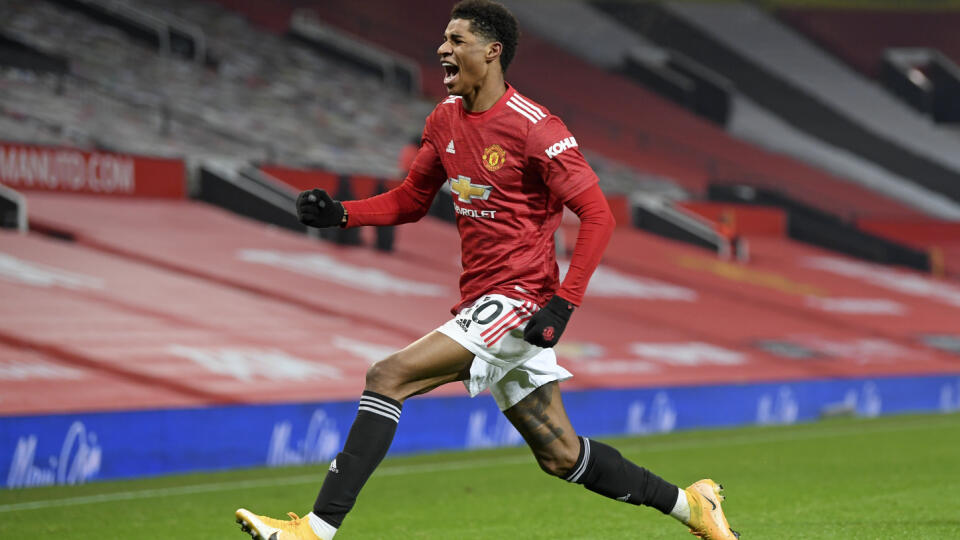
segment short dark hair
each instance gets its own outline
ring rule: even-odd
[[[518,22],[514,15],[503,5],[489,0],[462,0],[452,7],[450,18],[467,20],[471,22],[470,30],[483,38],[501,43],[503,47],[500,57],[500,62],[505,73],[515,55],[518,44],[519,35]]]

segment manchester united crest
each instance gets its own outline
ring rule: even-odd
[[[506,155],[505,152],[501,146],[497,144],[494,144],[484,149],[481,160],[486,169],[492,172],[496,171],[503,167],[506,159]]]

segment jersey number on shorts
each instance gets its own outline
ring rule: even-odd
[[[472,315],[472,320],[479,325],[486,325],[497,319],[498,316],[502,313],[503,305],[498,300],[490,300],[477,308]],[[488,316],[487,313],[491,313]]]

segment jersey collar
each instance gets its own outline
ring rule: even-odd
[[[462,116],[472,121],[479,120],[493,116],[504,107],[508,99],[517,92],[515,90],[510,84],[505,82],[507,88],[505,93],[501,97],[491,108],[480,112],[471,112],[464,109],[461,101],[461,108],[460,108]]]

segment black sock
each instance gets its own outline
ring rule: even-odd
[[[395,434],[402,406],[400,402],[371,391],[364,391],[360,400],[358,413],[345,442],[342,452],[338,454],[332,463],[314,505],[314,513],[332,526],[339,528],[346,515],[352,508],[361,489],[387,452]]]
[[[638,505],[651,506],[666,514],[672,510],[678,497],[678,488],[644,468],[639,467],[626,459],[615,449],[600,442],[580,437],[581,445],[580,453],[577,463],[572,471],[565,479],[570,482],[584,485],[587,489],[610,498]]]

